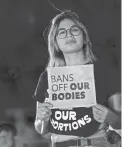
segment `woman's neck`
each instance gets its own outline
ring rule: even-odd
[[[66,53],[64,53],[64,55],[65,61],[67,66],[78,65],[82,65],[88,63],[88,61],[85,57],[84,53],[81,51],[80,52]]]

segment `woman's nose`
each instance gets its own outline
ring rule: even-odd
[[[67,37],[73,37],[72,33],[71,32],[69,28],[67,31]]]

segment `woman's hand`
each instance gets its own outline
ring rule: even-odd
[[[50,103],[45,102],[43,103],[38,102],[37,105],[37,115],[36,113],[37,119],[38,119],[42,121],[48,121],[50,116],[52,113],[51,109],[53,105]]]
[[[98,104],[92,107],[93,109],[93,116],[95,120],[101,123],[104,123],[108,114],[108,113],[110,110],[110,109],[102,105]]]

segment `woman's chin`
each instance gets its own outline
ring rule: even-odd
[[[81,49],[76,49],[78,48],[69,47],[71,48],[67,48],[64,52],[65,53],[76,53],[81,51]]]

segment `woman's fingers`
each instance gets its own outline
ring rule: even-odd
[[[40,106],[43,107],[47,107],[52,108],[53,106],[51,103],[47,102],[43,103],[40,103]]]
[[[51,108],[54,106],[50,103],[46,103],[48,102],[44,103],[40,103],[39,105],[38,114],[38,118],[42,120],[46,120],[49,119],[49,118],[52,113]]]
[[[94,115],[93,113],[94,118],[97,122],[102,123],[104,122],[104,117],[99,115]]]
[[[42,112],[39,118],[39,119],[44,120],[45,120],[49,119],[50,115],[49,113]]]
[[[102,111],[98,110],[97,108],[93,107],[93,113],[100,115],[102,114]]]
[[[97,104],[97,105],[92,107],[93,111],[93,115],[95,120],[101,123],[105,122],[106,117],[108,112],[108,109],[104,106]]]

